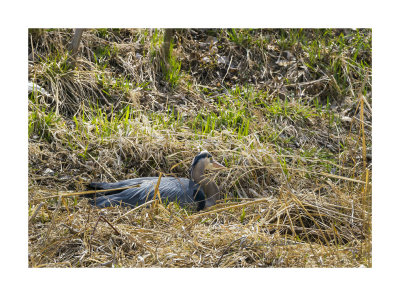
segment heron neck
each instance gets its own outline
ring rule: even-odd
[[[204,192],[207,197],[205,208],[206,206],[206,208],[216,204],[216,200],[218,199],[219,195],[219,189],[216,183],[212,180],[204,176],[204,173],[205,169],[204,164],[200,163],[194,168],[193,169],[192,174],[192,178],[195,183],[200,184],[200,185]]]
[[[194,182],[199,184],[203,183],[202,182],[205,178],[204,174],[205,168],[204,164],[203,163],[199,163],[194,167],[192,168],[192,172],[191,176]]]

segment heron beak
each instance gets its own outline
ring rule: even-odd
[[[221,169],[226,167],[221,164],[215,161],[212,162],[212,167],[216,169]]]

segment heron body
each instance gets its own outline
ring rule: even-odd
[[[127,206],[137,206],[153,199],[156,185],[158,181],[158,177],[147,177],[143,178],[136,178],[114,183],[91,183],[90,187],[101,190],[108,189],[112,189],[137,185],[138,187],[129,188],[117,193],[112,194],[99,197],[93,200],[93,204],[101,208],[118,205]],[[163,201],[170,202],[178,202],[180,205],[197,204],[196,210],[202,210],[205,206],[205,196],[203,191],[198,184],[195,184],[192,180],[185,178],[162,177],[158,189]]]
[[[215,200],[219,198],[219,188],[215,183],[204,175],[206,169],[211,167],[218,168],[224,167],[217,162],[213,161],[211,154],[206,151],[201,151],[193,160],[190,170],[191,178],[162,177],[159,184],[158,191],[163,202],[175,202],[182,206],[187,206],[197,210],[202,210],[215,204]],[[101,196],[95,198],[90,202],[94,205],[101,208],[119,205],[134,207],[153,199],[155,195],[155,190],[159,177],[143,177],[141,178],[130,179],[114,183],[91,183],[89,187],[96,190],[104,190],[135,186],[131,188],[108,192]]]

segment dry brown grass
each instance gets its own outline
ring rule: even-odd
[[[155,207],[135,209],[116,208],[99,211],[90,207],[84,199],[74,207],[61,202],[54,208],[45,208],[30,228],[30,237],[29,244],[30,250],[29,259],[31,267],[99,267],[103,266],[126,267],[286,267],[294,266],[301,267],[318,267],[331,266],[352,267],[360,265],[359,258],[362,241],[358,245],[354,239],[345,245],[339,240],[343,239],[342,230],[317,229],[295,226],[302,212],[298,209],[289,209],[277,201],[265,199],[238,204],[236,208],[228,207],[224,204],[215,212],[188,215],[185,211],[171,204],[166,207],[160,203]],[[327,244],[322,240],[315,243],[316,237],[336,236],[337,244]],[[305,237],[297,239],[293,236],[280,234],[292,227]],[[248,213],[241,224],[240,218],[243,212]],[[350,229],[349,234],[356,232]],[[306,213],[302,217],[306,221]],[[307,239],[314,240],[307,243]]]
[[[178,40],[174,54],[181,58],[183,75],[176,88],[171,88],[159,72],[157,46],[154,56],[144,54],[152,51],[152,31],[146,36],[143,30],[122,30],[118,33],[109,29],[106,38],[94,30],[85,32],[77,69],[60,70],[45,59],[56,51],[63,53],[71,34],[67,29],[32,34],[31,46],[36,54],[29,67],[30,78],[46,89],[54,97],[37,96],[30,99],[29,111],[34,128],[29,140],[29,267],[346,267],[371,266],[371,163],[367,146],[371,144],[371,123],[370,96],[358,94],[371,81],[368,71],[363,81],[353,73],[345,87],[336,85],[331,76],[315,77],[316,73],[298,73],[300,66],[291,64],[289,68],[277,65],[280,49],[275,40],[268,48],[253,47],[249,56],[243,54],[243,47],[221,40],[220,56],[230,51],[232,71],[225,65],[200,63],[204,56],[213,57],[204,33],[192,34],[185,30],[177,32]],[[203,148],[209,151],[228,167],[214,176],[225,198],[207,212],[192,213],[173,204],[165,205],[154,202],[150,206],[133,209],[116,207],[101,210],[92,207],[77,192],[84,191],[91,180],[113,181],[144,176],[172,175],[185,176],[194,155]],[[241,136],[227,128],[217,128],[208,134],[191,129],[194,118],[203,110],[221,115],[224,110],[212,99],[227,92],[219,86],[223,77],[225,85],[239,85],[251,75],[255,77],[252,83],[256,100],[252,104],[242,105],[253,117],[249,134]],[[332,111],[340,120],[332,123],[326,113],[309,117],[300,112],[287,115],[269,113],[257,104],[257,92],[266,93],[265,101],[272,106],[274,98],[302,89],[301,82],[304,87],[301,100],[291,99],[286,108],[293,111],[309,104],[316,95],[324,97],[336,94],[336,108]],[[96,74],[106,76],[106,84],[120,76],[126,76],[138,85],[149,81],[147,87],[131,86],[128,92],[121,87],[109,88],[94,78]],[[100,69],[93,56],[96,47],[117,46],[119,52],[108,57],[106,69]],[[171,118],[168,108],[171,104],[182,116],[182,124],[171,123],[165,126],[150,114]],[[126,124],[117,117],[117,111],[128,105],[134,110]],[[93,110],[96,98],[108,120],[97,125],[100,120]],[[256,66],[255,61],[263,61],[275,71],[266,72]],[[95,129],[111,127],[111,133],[100,136]],[[39,124],[47,118],[50,109],[57,120]],[[295,47],[292,51],[304,61],[307,56]],[[212,94],[204,95],[202,85],[207,85]],[[229,104],[235,104],[235,98],[228,93]],[[284,84],[279,76],[287,78],[290,83]],[[343,60],[349,57],[343,52]]]

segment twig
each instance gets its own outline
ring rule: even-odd
[[[159,177],[156,185],[154,190],[154,194],[152,199],[155,200],[157,196],[159,197],[159,201],[161,204],[161,200],[159,192],[159,186],[161,181],[162,175],[161,171],[159,174]]]
[[[80,43],[81,39],[84,29],[80,28],[82,29],[75,29],[74,35],[70,44],[69,43],[69,48],[71,51],[71,55],[73,56],[77,53]]]
[[[38,213],[40,209],[44,204],[44,202],[41,202],[36,208],[34,212],[29,219],[28,223],[30,223],[28,224],[32,223]]]
[[[221,84],[223,84],[224,81],[229,71],[233,57],[233,56],[232,54],[229,65],[228,64],[228,68],[225,75],[222,80]]]
[[[99,216],[114,230],[118,235],[122,235],[121,234],[108,220],[102,215]]]
[[[55,195],[47,197],[35,199],[31,200],[34,201],[38,201],[45,200],[57,197],[59,196],[64,197],[69,197],[82,195],[99,193],[106,192],[108,192],[122,190],[138,187],[140,187],[140,185],[133,185],[131,186],[121,187],[117,188],[100,190],[93,190],[77,192],[69,193],[62,193]]]
[[[72,66],[75,67],[76,61],[76,57],[81,40],[84,29],[75,29],[75,32],[72,40],[69,46],[70,52],[71,50],[71,55],[70,57]]]
[[[324,81],[329,81],[330,79],[325,77],[320,79],[307,82],[299,83],[294,83],[285,85],[286,87],[293,86],[302,86],[311,84]]]
[[[293,170],[297,171],[306,172],[306,173],[320,175],[332,178],[344,180],[348,181],[362,184],[366,184],[365,181],[354,179],[346,177],[335,175],[327,173],[321,172],[314,172],[300,169],[288,168],[289,170]]]

